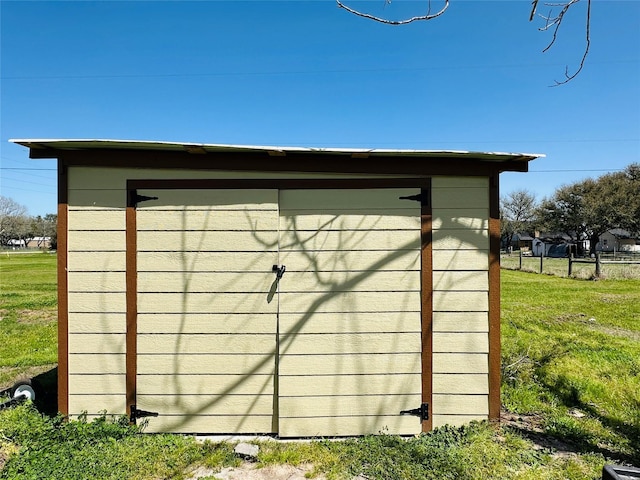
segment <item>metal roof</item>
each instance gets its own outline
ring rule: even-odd
[[[323,148],[271,146],[235,145],[154,141],[119,140],[101,139],[10,139],[9,141],[34,150],[55,150],[59,151],[80,150],[112,149],[125,150],[184,151],[192,153],[221,153],[264,152],[270,155],[281,156],[288,153],[297,154],[320,154],[343,155],[357,157],[394,157],[443,158],[467,158],[493,162],[521,161],[525,162],[545,156],[541,154],[461,151],[451,150],[380,149],[346,148]]]

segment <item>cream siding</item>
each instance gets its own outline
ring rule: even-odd
[[[420,432],[420,421],[399,416],[400,410],[414,408],[421,403],[420,208],[419,203],[398,199],[416,193],[418,189],[377,189],[373,190],[286,190],[280,192],[280,263],[286,265],[287,271],[279,283],[280,334],[279,339],[279,431],[281,436],[356,435],[378,432],[386,428],[391,433],[411,434]]]
[[[488,375],[489,321],[488,317],[489,213],[489,186],[487,178],[460,177],[436,177],[432,179],[433,253],[433,398],[432,412],[434,428],[445,424],[458,425],[476,419],[488,419],[488,407],[489,379]]]
[[[215,432],[223,434],[256,433],[273,430],[272,415],[259,415],[255,414],[249,415],[205,415],[194,412],[188,412],[188,414],[183,413],[171,415],[167,414],[155,418],[151,418],[149,422],[153,424],[153,431],[180,433],[190,434],[200,432],[204,425],[215,424]],[[250,408],[252,404],[247,404],[240,408],[245,411]],[[144,431],[150,431],[151,425]],[[215,399],[210,401],[215,405]]]
[[[125,219],[124,210],[103,207],[103,202],[74,202],[73,185],[70,184],[68,223],[68,254],[67,277],[69,305],[68,326],[69,415],[78,415],[84,412],[91,415],[106,411],[110,413],[124,414],[126,409],[125,394],[125,346],[126,342],[125,261]],[[97,199],[101,197],[102,192],[97,192]]]
[[[296,437],[352,436],[359,435],[364,431],[378,433],[420,431],[420,421],[416,417],[395,415],[381,415],[355,416],[303,417],[289,417],[280,419],[280,428],[288,432],[289,436]]]
[[[398,197],[418,193],[418,189],[286,191],[257,191],[259,196],[247,201],[246,191],[224,190],[202,196],[202,191],[139,191],[162,199],[141,204],[137,210],[139,310],[138,409],[172,408],[171,412],[150,421],[150,431],[217,432],[272,432],[279,428],[281,436],[346,435],[376,432],[386,427],[390,433],[417,433],[421,427],[416,417],[398,417],[399,409],[414,408],[421,402],[420,301],[420,207],[417,202],[399,201]],[[125,413],[125,216],[127,179],[257,178],[349,178],[345,175],[317,175],[74,167],[68,168],[69,404],[69,414]],[[488,179],[468,177],[436,177],[432,179],[433,231],[433,426],[487,418],[488,380]],[[279,360],[279,419],[273,410],[251,412],[241,398],[255,396],[263,406],[274,405],[277,341],[283,347]],[[276,285],[270,268],[275,264],[288,266],[283,279]],[[364,407],[354,407],[353,397],[370,395]],[[194,416],[178,416],[181,408]],[[212,299],[211,291],[226,292]],[[186,392],[199,392],[193,400]],[[276,336],[278,312],[280,335]]]
[[[317,375],[360,375],[367,374],[371,375],[384,374],[411,374],[421,369],[421,352],[408,353],[360,354],[356,356],[349,355],[300,354],[296,355],[289,353],[280,357],[279,364],[281,369],[294,376],[307,375],[311,370]]]
[[[280,332],[284,335],[296,333],[334,334],[349,333],[393,333],[410,331],[420,324],[420,312],[351,312],[346,319],[333,313],[314,312],[314,322],[304,322],[305,313],[292,314],[280,313],[279,318]]]
[[[69,410],[76,413],[70,415],[77,416],[87,414],[86,419],[90,421],[95,418],[106,412],[126,412],[126,399],[124,393],[120,392],[115,394],[104,394],[100,395],[86,394],[74,394],[69,396]]]
[[[272,351],[262,354],[254,354],[250,355],[217,353],[203,353],[196,355],[183,355],[177,364],[176,357],[173,353],[160,353],[153,355],[141,355],[138,361],[138,368],[150,375],[199,374],[204,370],[211,375],[239,375],[245,372],[252,372],[257,375],[270,375],[272,371]]]
[[[398,249],[393,252],[382,250],[322,251],[285,250],[280,252],[280,263],[287,265],[295,265],[296,271],[307,271],[317,274],[316,272],[339,272],[395,270],[400,271],[407,271],[420,270],[420,262],[421,258],[419,250],[402,250]]]
[[[163,431],[169,418],[176,423],[175,429],[181,430],[190,424],[188,418],[196,414],[201,421],[189,427],[190,431],[201,433],[221,432],[218,421],[220,417],[234,418],[232,431],[240,433],[273,433],[277,303],[271,292],[275,279],[270,267],[277,262],[278,199],[276,190],[172,190],[159,192],[139,190],[138,194],[161,197],[137,207],[137,251],[147,253],[169,252],[181,260],[189,252],[191,262],[183,261],[181,269],[165,272],[155,269],[146,272],[143,264],[138,265],[138,314],[140,326],[137,336],[137,406],[143,410],[158,411],[161,417],[149,419],[150,431]],[[218,252],[244,252],[248,261],[261,265],[261,270],[248,273],[239,270],[233,255],[217,256]],[[209,268],[204,270],[197,259],[200,253],[207,255]],[[223,358],[229,363],[222,374],[218,364]]]

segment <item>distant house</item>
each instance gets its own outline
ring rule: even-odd
[[[8,242],[7,246],[14,249],[18,248],[37,249],[49,249],[51,246],[51,237],[31,237],[33,238],[19,239],[12,239]]]
[[[615,252],[619,251],[634,252],[640,252],[640,234],[633,234],[626,230],[619,228],[611,229],[600,235],[598,244],[596,248],[598,251],[607,252]]]
[[[49,249],[51,245],[51,237],[39,236],[41,237],[34,237],[27,240],[26,247],[29,248],[45,249]]]
[[[570,252],[580,255],[589,250],[590,243],[588,239],[581,238],[578,234],[574,233],[571,235],[561,232],[536,232],[536,237],[532,243],[532,251],[534,256],[564,257],[569,256]]]
[[[23,239],[12,239],[7,242],[7,246],[14,249],[19,248],[26,248],[26,241]]]

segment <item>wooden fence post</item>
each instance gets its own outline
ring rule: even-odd
[[[522,249],[520,249],[519,252],[519,270],[522,270],[522,264],[523,260]]]
[[[541,252],[540,261],[540,272],[538,273],[542,274],[543,272],[544,253],[545,252]]]
[[[573,254],[570,254],[568,260],[568,277],[571,277],[572,273],[572,268]]]
[[[601,274],[601,263],[600,254],[598,253],[597,252],[595,256],[596,258],[596,267],[595,274],[596,278],[600,278]]]

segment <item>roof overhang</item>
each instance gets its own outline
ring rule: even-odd
[[[340,169],[349,172],[355,169],[344,164],[357,163],[359,171],[370,162],[378,164],[382,161],[396,160],[404,164],[410,163],[415,174],[420,172],[422,166],[426,173],[438,162],[451,162],[463,165],[483,164],[496,171],[528,171],[528,162],[545,155],[538,154],[436,150],[337,148],[321,148],[235,145],[173,142],[118,140],[93,139],[12,139],[11,142],[30,148],[30,158],[55,158],[71,160],[73,164],[95,165],[98,157],[103,165],[122,166],[116,159],[122,155],[132,160],[132,154],[152,156],[158,159],[182,158],[186,155],[193,158],[198,157],[199,168],[220,169],[219,160],[232,158],[236,160],[248,158],[271,170],[277,169],[269,163],[290,164],[282,170],[291,170],[291,160],[317,162],[329,159],[338,160],[345,167]],[[393,171],[392,164],[387,170]],[[111,163],[108,158],[114,159]]]

